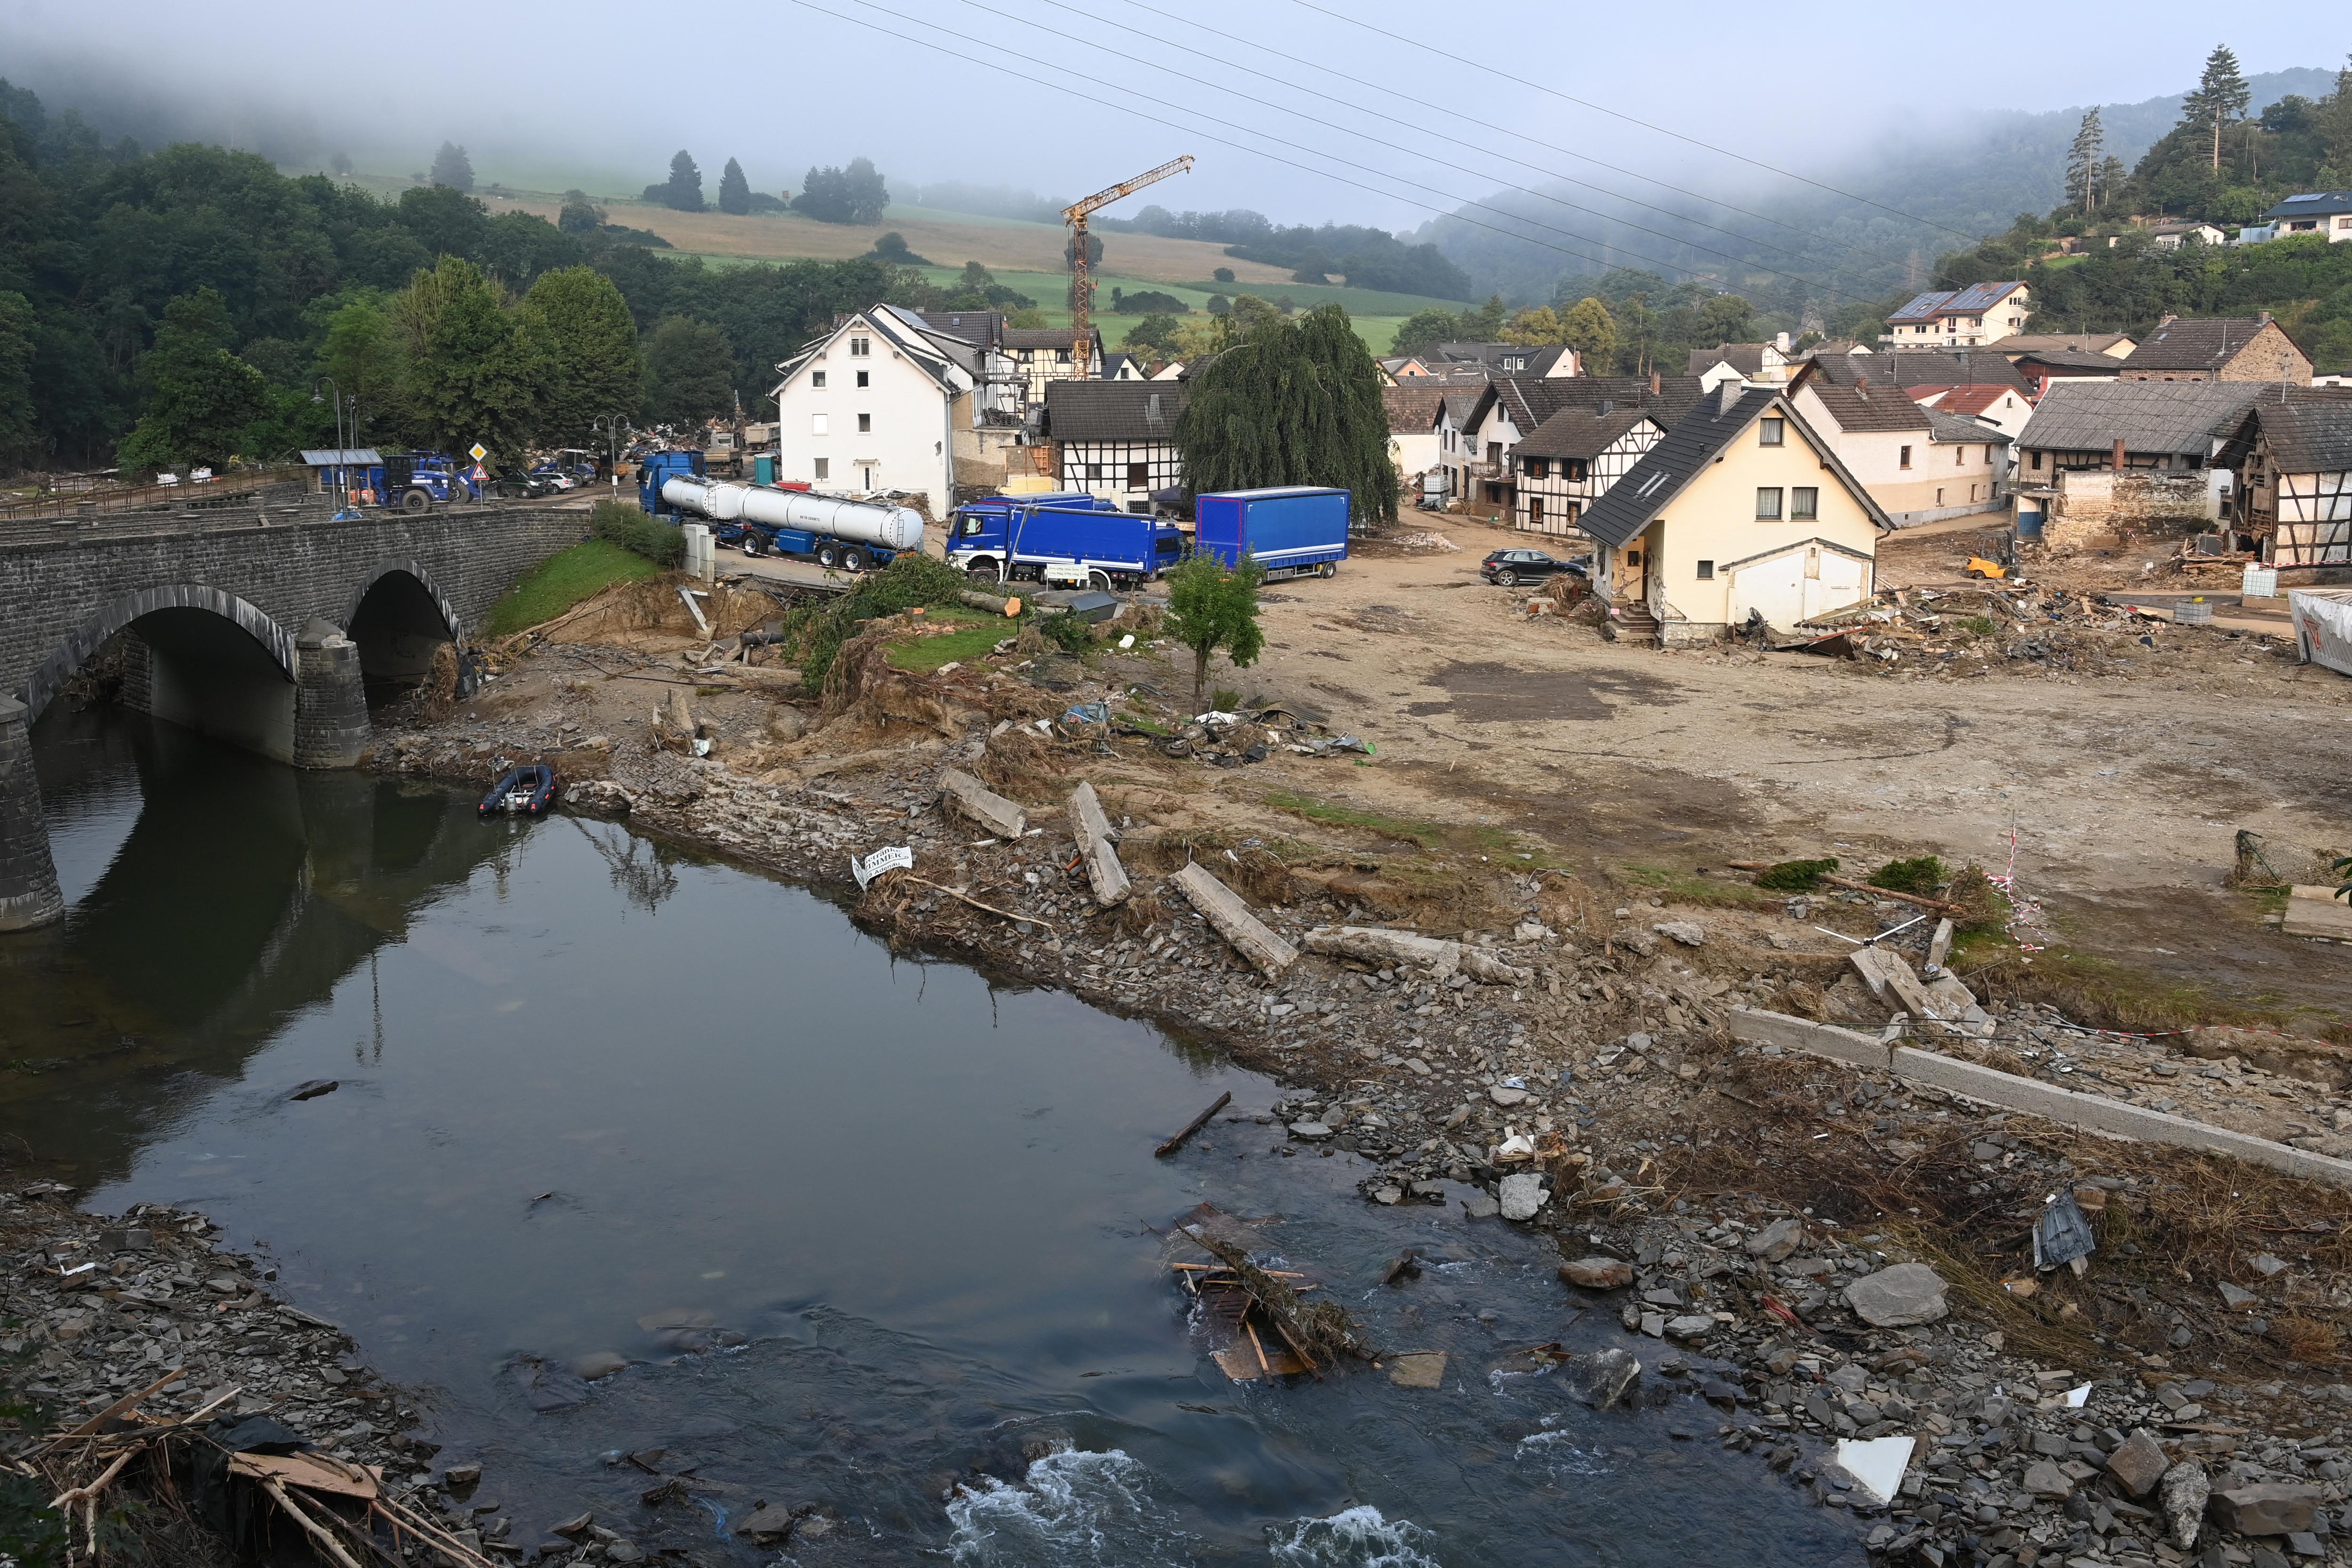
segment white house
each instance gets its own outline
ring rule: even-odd
[[[1390,429],[1389,453],[1401,479],[1417,492],[1419,477],[1443,466],[1443,451],[1436,424],[1445,395],[1443,384],[1413,384],[1417,382],[1434,382],[1434,378],[1412,377],[1403,384],[1383,387],[1382,395]]]
[[[1519,530],[1558,535],[1575,534],[1581,514],[1611,489],[1666,432],[1657,417],[1639,407],[1601,413],[1595,405],[1560,408],[1517,445],[1514,454],[1517,473],[1514,521]]]
[[[829,494],[892,491],[923,499],[932,517],[942,517],[953,504],[961,456],[979,467],[983,351],[966,340],[933,331],[913,312],[879,305],[850,315],[778,367],[782,377],[772,394],[777,404],[778,479],[804,481]],[[991,482],[973,475],[967,482]]]
[[[2210,246],[2222,244],[2229,237],[2224,230],[2209,223],[2190,221],[2154,225],[2148,230],[2152,248],[2170,250],[2177,249],[2191,239]]]
[[[1154,493],[1182,485],[1183,468],[1174,436],[1190,392],[1183,383],[1056,380],[1046,386],[1041,430],[1057,450],[1057,484],[1063,491],[1082,491],[1108,500],[1133,512],[1150,512]]]
[[[1031,406],[1045,403],[1046,384],[1052,381],[1100,379],[1105,353],[1100,329],[1091,330],[1088,363],[1080,366],[1074,362],[1074,331],[1066,328],[1029,329],[1007,327],[1001,333],[1003,350],[1018,368],[1024,384],[1025,400]]]
[[[2352,189],[2299,193],[2290,196],[2260,216],[2268,231],[2261,238],[2283,238],[2306,235],[2321,235],[2331,243],[2352,242]],[[2254,229],[2242,230],[2242,239],[2255,234]]]
[[[1980,283],[1959,290],[1934,290],[1918,294],[1885,320],[1886,331],[1880,335],[1880,342],[1900,348],[1982,346],[2021,332],[2033,310],[2029,286],[2021,279]]]

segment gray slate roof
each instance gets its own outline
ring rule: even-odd
[[[2061,378],[2053,382],[2016,438],[2020,449],[2106,452],[2121,437],[2128,453],[2189,455],[2201,460],[2210,455],[2214,440],[2266,389],[2264,384],[2236,382],[2112,382]]]
[[[1982,384],[2008,386],[2023,393],[2032,390],[1997,343],[1981,349],[1911,349],[1860,354],[1816,355],[1811,361],[1813,374],[1841,385],[1853,385],[1865,376],[1874,386],[1890,384],[1902,387]]]
[[[1881,529],[1892,531],[1893,525],[1884,510],[1804,420],[1789,405],[1782,388],[1749,388],[1726,409],[1720,395],[1701,398],[1632,469],[1580,516],[1579,526],[1583,532],[1612,546],[1622,546],[1637,537],[1724,448],[1769,410],[1788,419],[1790,431],[1814,449],[1821,460]]]
[[[1189,388],[1181,382],[1118,382],[1093,380],[1057,380],[1045,384],[1045,432],[1063,442],[1145,441],[1172,441],[1175,426],[1189,399]]]
[[[1998,445],[2009,445],[2012,438],[2008,435],[1974,418],[1937,409],[1924,409],[1931,426],[1931,441],[1939,444],[1962,444],[1987,443]]]
[[[2308,218],[2352,213],[2352,190],[2332,190],[2321,192],[2301,193],[2290,196],[2260,216],[2263,223],[2273,223],[2296,218]]]
[[[2179,371],[2219,370],[2272,322],[2257,318],[2184,318],[2164,322],[2148,333],[2121,365],[2131,370]]]
[[[1643,410],[1618,410],[1603,416],[1592,408],[1570,406],[1555,413],[1516,447],[1516,455],[1552,458],[1594,458],[1645,422],[1658,426],[1663,434],[1663,421]]]
[[[2291,401],[2277,402],[2277,388],[2270,388],[2247,409],[2231,444],[2233,451],[2244,448],[2257,430],[2267,438],[2274,464],[2284,474],[2321,474],[2352,470],[2352,393],[2335,389],[2290,389]],[[2333,397],[2312,395],[2335,390]],[[2298,390],[2305,395],[2291,397]]]

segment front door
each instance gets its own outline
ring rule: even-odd
[[[1616,598],[1621,603],[1646,602],[1646,582],[1648,548],[1645,535],[1620,551]]]

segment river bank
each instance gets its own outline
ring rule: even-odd
[[[1861,1017],[1835,930],[1873,936],[1909,913],[1867,893],[1769,901],[1700,877],[1627,887],[1504,829],[1402,822],[1355,808],[1327,782],[1359,753],[1312,746],[1329,728],[1276,718],[1213,749],[1276,758],[1246,796],[1207,791],[1200,756],[1171,755],[1170,673],[1144,649],[1066,659],[1016,647],[912,676],[882,662],[883,645],[929,635],[903,622],[877,629],[861,678],[804,706],[775,674],[732,676],[647,641],[542,646],[446,721],[385,734],[380,767],[475,782],[522,760],[553,761],[573,783],[573,808],[625,814],[633,826],[835,890],[868,929],[1190,1035],[1282,1082],[1276,1103],[1228,1114],[1221,1142],[1279,1158],[1349,1156],[1371,1205],[1444,1205],[1468,1224],[1527,1223],[1559,1238],[1567,1311],[1610,1313],[1660,1373],[1659,1395],[1710,1400],[1714,1419],[1686,1434],[1765,1453],[1832,1506],[1858,1500],[1799,1438],[1916,1436],[1919,1459],[1892,1510],[1861,1508],[1857,1535],[1882,1552],[2013,1565],[2059,1552],[2095,1562],[2177,1561],[2241,1515],[2189,1494],[2289,1484],[2295,1524],[2319,1546],[2341,1491],[2346,1389],[2334,1371],[2345,1219],[2340,1195],[2147,1147],[2090,1139],[1895,1080],[1733,1044],[1722,1026],[1734,1005]],[[1343,923],[1402,924],[1462,940],[1490,962],[1439,973],[1311,953],[1271,982],[1239,959],[1160,879],[1192,859],[1212,868],[1293,945]],[[2241,1059],[2143,1038],[2130,1066],[2177,1104],[2209,1089],[2215,1121],[2246,1113],[2249,1087],[2269,1090],[2247,1129],[2334,1152],[2341,1093]],[[1057,804],[1082,775],[1105,802],[1138,891],[1112,910],[1096,907]],[[2035,1276],[2023,1234],[2053,1188],[2101,1214],[2109,1244],[2087,1275]],[[2105,1044],[2043,1006],[1989,997],[2010,1047],[2066,1073]],[[941,805],[936,778],[953,763],[1031,807],[1020,841],[990,837]],[[1855,1286],[1924,1262],[1941,1282],[1907,1322],[1854,1315]],[[894,845],[912,850],[913,870],[856,891],[849,860]],[[2244,1226],[2311,1239],[2287,1258],[2245,1247]],[[1104,700],[1125,725],[1061,719]],[[1499,1152],[1522,1136],[1537,1159],[1514,1164]],[[1521,1211],[1498,1220],[1516,1173]]]

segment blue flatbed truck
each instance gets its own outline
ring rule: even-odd
[[[1265,568],[1269,579],[1309,575],[1332,576],[1347,553],[1351,497],[1346,489],[1309,487],[1281,487],[1200,495],[1195,499],[1196,549],[1234,567],[1246,555]]]
[[[956,510],[946,559],[972,577],[993,583],[1024,580],[1125,590],[1159,576],[1184,558],[1186,536],[1173,525],[1147,515],[1129,512],[1093,495],[1070,494],[984,498]]]

